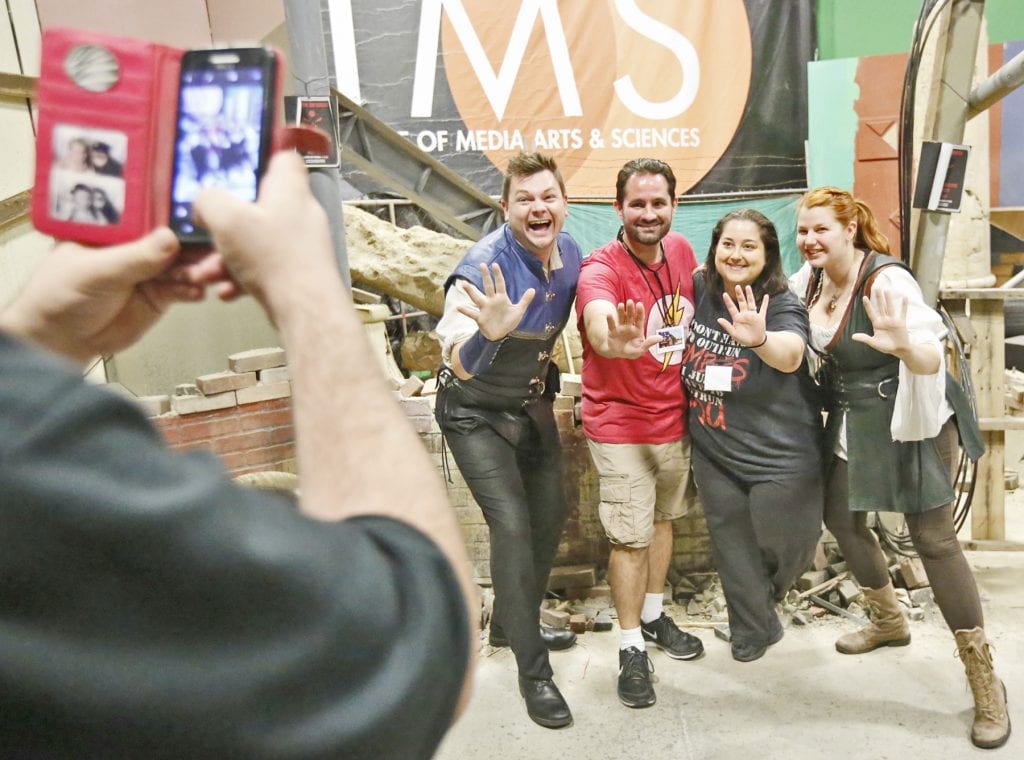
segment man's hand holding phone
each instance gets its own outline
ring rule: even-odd
[[[275,120],[280,62],[274,50],[262,47],[187,51],[182,57],[179,82],[173,170],[170,192],[170,226],[184,245],[209,245],[209,234],[193,219],[192,208],[195,198],[202,189],[210,187],[224,188],[243,200],[255,201],[259,179],[265,171],[270,153]]]

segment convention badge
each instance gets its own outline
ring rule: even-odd
[[[653,353],[659,356],[682,350],[685,345],[684,327],[681,325],[662,327],[655,332],[661,341],[653,347]]]
[[[710,365],[705,368],[704,390],[711,391],[731,391],[732,381],[732,366],[724,366]]]

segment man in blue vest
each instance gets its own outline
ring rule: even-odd
[[[562,228],[568,211],[565,186],[554,160],[535,152],[514,157],[507,167],[501,202],[507,223],[472,246],[446,282],[446,311],[437,328],[444,362],[436,408],[437,419],[463,477],[483,512],[490,531],[491,570],[495,601],[490,637],[491,645],[510,645],[517,661],[520,687],[530,718],[542,726],[554,728],[570,725],[573,716],[554,682],[547,649],[564,649],[574,644],[575,634],[539,627],[538,615],[566,515],[561,449],[552,406],[559,371],[550,359],[553,345],[569,318],[581,264],[581,249]]]

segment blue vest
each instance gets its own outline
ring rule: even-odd
[[[537,293],[516,329],[503,339],[491,364],[468,381],[458,381],[471,397],[478,400],[491,396],[523,400],[543,394],[553,344],[569,319],[576,292],[582,256],[579,246],[565,231],[559,234],[557,241],[562,267],[546,275],[540,262],[516,241],[509,226],[505,224],[482,239],[469,250],[445,283],[445,291],[460,277],[483,289],[480,264],[498,263],[504,277],[509,298],[516,303],[527,289],[533,288]]]

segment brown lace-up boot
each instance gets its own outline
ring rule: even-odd
[[[895,595],[894,588],[891,582],[879,589],[862,588],[866,604],[872,623],[859,630],[842,636],[835,643],[836,649],[842,654],[862,654],[884,646],[904,646],[909,644],[911,639],[909,627],[901,606]]]
[[[1007,710],[1006,690],[1003,683],[994,673],[990,646],[981,627],[954,631],[957,647],[957,655],[963,662],[975,703],[975,715],[970,738],[975,746],[982,748],[997,748],[1005,744],[1010,734],[1010,722]]]

